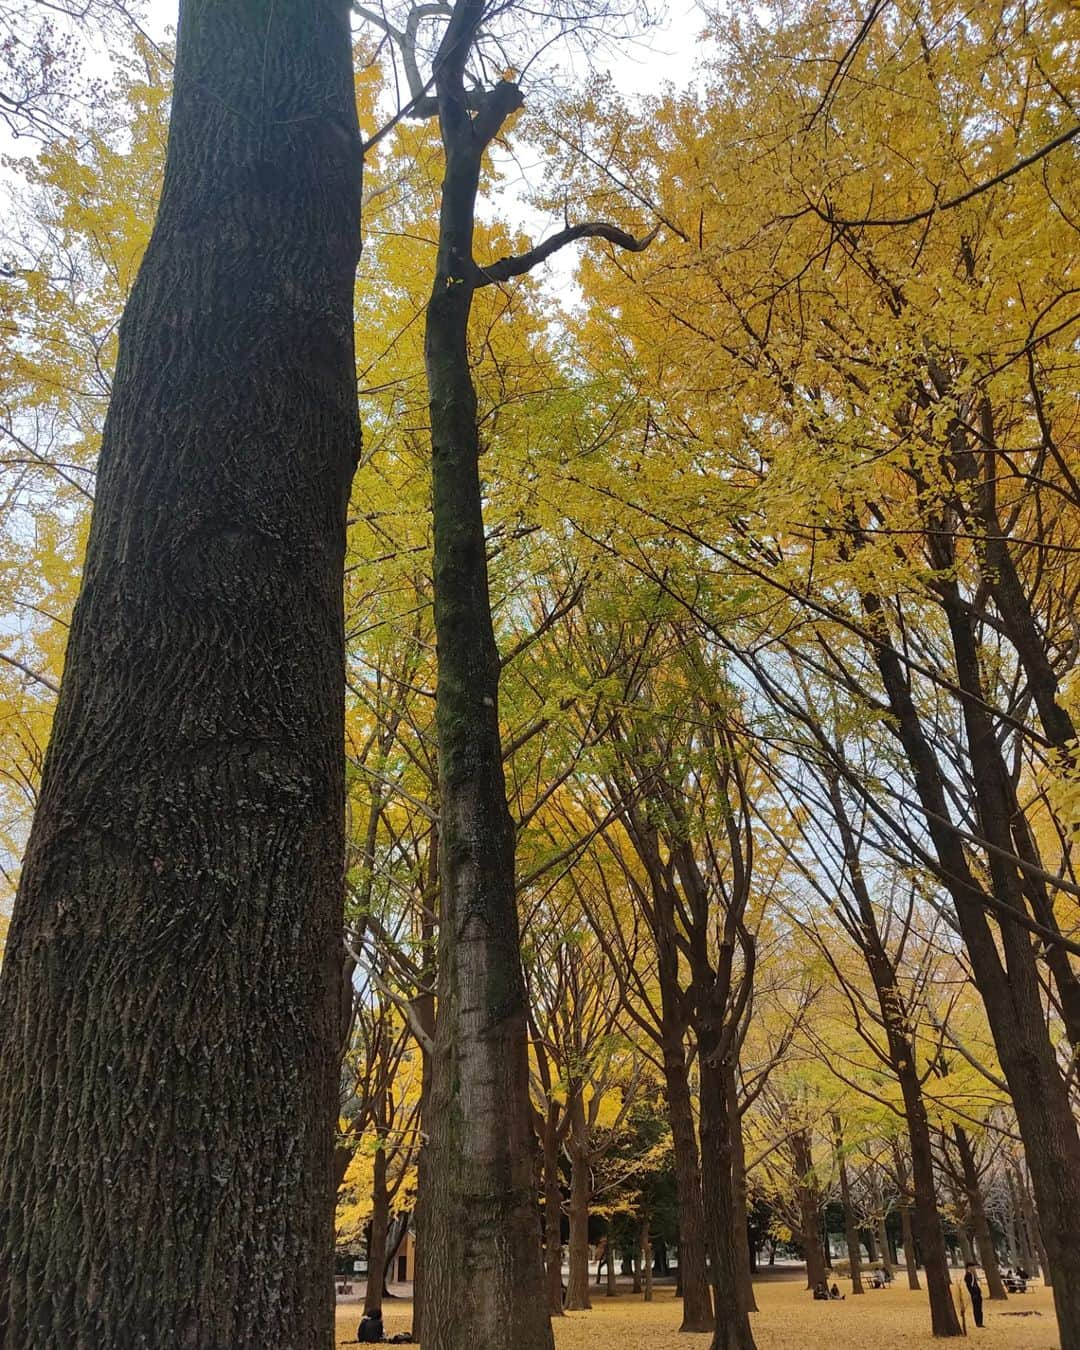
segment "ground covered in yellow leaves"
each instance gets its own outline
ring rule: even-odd
[[[814,1302],[800,1280],[768,1280],[755,1286],[760,1310],[752,1319],[758,1350],[916,1350],[943,1344],[930,1336],[926,1295],[895,1287],[832,1303]],[[624,1293],[612,1300],[597,1294],[593,1312],[568,1314],[555,1323],[556,1350],[706,1350],[710,1337],[678,1334],[679,1310],[671,1289],[662,1287],[651,1305]],[[990,1350],[1054,1350],[1059,1344],[1050,1291],[1038,1288],[1027,1294],[1013,1296],[1004,1304],[985,1303],[986,1327],[977,1332],[969,1322],[969,1335]],[[362,1308],[357,1304],[338,1306],[338,1345],[354,1340]],[[397,1300],[385,1306],[385,1326],[388,1335],[411,1326],[411,1303]]]

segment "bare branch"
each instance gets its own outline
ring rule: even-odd
[[[526,273],[569,244],[583,238],[601,238],[629,252],[643,252],[656,239],[660,226],[656,226],[646,235],[638,238],[607,222],[584,222],[563,229],[521,255],[505,258],[479,267],[480,278],[477,287],[498,283]]]

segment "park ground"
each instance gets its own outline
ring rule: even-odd
[[[926,1295],[895,1287],[832,1303],[814,1302],[801,1279],[766,1280],[754,1286],[760,1310],[752,1319],[758,1350],[916,1350],[943,1345],[930,1335]],[[555,1322],[556,1350],[708,1350],[708,1335],[679,1335],[679,1305],[670,1288],[660,1288],[651,1305],[626,1292],[610,1299],[597,1291],[592,1312],[570,1313]],[[985,1303],[985,1329],[974,1330],[968,1310],[969,1334],[989,1350],[1057,1350],[1059,1340],[1050,1291],[1038,1288],[999,1304]],[[403,1299],[385,1304],[384,1317],[388,1336],[411,1326],[411,1302]],[[354,1340],[361,1307],[342,1304],[337,1311],[338,1346]]]

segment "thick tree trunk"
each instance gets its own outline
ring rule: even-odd
[[[985,1210],[979,1176],[970,1143],[965,1130],[957,1124],[954,1131],[972,1232],[980,1263],[985,1274],[989,1298],[994,1301],[1005,1301],[1008,1296],[1001,1278],[998,1260]]]
[[[343,875],[343,564],[347,502],[359,446],[353,347],[353,286],[359,239],[360,146],[356,118],[347,2],[186,0],[181,9],[166,177],[153,235],[124,315],[82,585],[71,628],[64,678],[0,982],[0,1343],[13,1346],[176,1347],[325,1347],[333,1334],[332,1234]]]
[[[698,1149],[681,1026],[677,1033],[672,1030],[666,1008],[663,1051],[666,1096],[672,1137],[679,1219],[679,1274],[683,1313],[680,1331],[689,1333],[710,1331],[713,1327],[713,1314],[705,1257],[705,1224]]]
[[[734,1241],[732,1171],[733,1134],[738,1122],[731,1117],[726,1080],[728,1072],[725,1066],[711,1062],[719,1044],[719,1037],[706,1022],[699,1029],[700,1134],[701,1138],[702,1186],[714,1310],[714,1332],[710,1350],[756,1350],[748,1315],[738,1298],[738,1266]]]
[[[390,1209],[387,1182],[387,1162],[385,1150],[380,1146],[376,1151],[373,1163],[372,1209],[369,1231],[367,1258],[368,1269],[365,1292],[364,1312],[381,1311],[384,1285],[386,1255],[390,1217]]]
[[[813,1288],[827,1279],[828,1265],[821,1235],[821,1197],[813,1166],[811,1138],[807,1129],[794,1131],[791,1138],[796,1189],[801,1221],[801,1243],[805,1256],[808,1288]]]
[[[439,120],[445,155],[436,272],[426,315],[425,363],[430,401],[434,554],[434,615],[438,654],[436,714],[439,741],[441,890],[438,1000],[427,1177],[424,1348],[437,1350],[551,1350],[553,1345],[536,1210],[527,1054],[527,1026],[515,884],[515,829],[507,806],[498,715],[500,661],[492,625],[479,469],[480,444],[468,346],[468,325],[477,272],[473,256],[475,206],[487,125],[493,137],[512,106],[495,104],[502,87],[521,103],[515,87],[507,84],[489,94],[486,118],[470,116],[465,93],[465,62],[483,17],[482,0],[457,0],[434,63]]]

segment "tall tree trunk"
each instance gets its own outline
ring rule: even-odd
[[[989,1298],[994,1301],[1003,1301],[1008,1297],[1001,1277],[998,1260],[985,1210],[979,1176],[970,1142],[963,1127],[956,1123],[954,1131],[972,1232],[978,1254],[978,1258],[986,1277]]]
[[[434,989],[437,982],[437,930],[433,915],[439,887],[440,858],[438,830],[432,833],[427,863],[426,893],[432,900],[422,906],[421,937],[422,963],[420,993],[411,1003],[423,1033],[420,1043],[421,1065],[420,1125],[423,1137],[430,1133],[433,1072],[433,1047],[436,1015]],[[413,1263],[413,1334],[422,1345],[426,1305],[424,1272],[425,1260],[422,1241],[414,1246]],[[416,1195],[413,1214],[413,1227],[416,1234],[426,1233],[425,1212],[428,1194],[429,1152],[425,1146],[418,1151]]]
[[[1045,1284],[1051,1287],[1053,1280],[1053,1271],[1048,1261],[1038,1215],[1025,1179],[1018,1171],[1018,1187],[1031,1259],[1031,1269],[1037,1272],[1041,1268]]]
[[[441,890],[438,1001],[427,1180],[424,1345],[434,1350],[549,1350],[553,1347],[535,1201],[532,1126],[528,1084],[527,1023],[515,886],[515,831],[506,800],[498,711],[500,661],[492,624],[479,470],[480,443],[468,345],[469,318],[478,272],[473,255],[475,208],[483,150],[521,98],[514,84],[497,85],[485,98],[485,111],[471,115],[465,91],[465,64],[484,14],[482,0],[457,0],[434,62],[439,125],[445,154],[435,278],[427,309],[424,347],[432,433],[433,571],[438,667],[436,710],[439,745]]]
[[[714,1061],[720,1041],[719,1035],[703,1017],[698,1032],[702,1184],[714,1312],[714,1332],[710,1350],[756,1350],[748,1315],[738,1298],[738,1268],[734,1242],[732,1168],[733,1133],[738,1120],[732,1120],[726,1083],[727,1067]]]
[[[384,1285],[386,1255],[390,1218],[387,1179],[387,1161],[385,1149],[380,1145],[376,1150],[373,1162],[372,1209],[369,1230],[367,1260],[368,1269],[367,1273],[364,1304],[364,1312],[381,1311]]]
[[[845,1238],[849,1262],[849,1272],[853,1295],[860,1295],[864,1292],[861,1279],[861,1265],[858,1233],[852,1204],[848,1172],[844,1152],[843,1134],[839,1117],[834,1114],[832,1118],[835,1151],[840,1182]]]
[[[643,1298],[646,1303],[653,1302],[653,1251],[651,1239],[651,1228],[650,1219],[648,1214],[641,1219],[641,1244],[644,1279]]]
[[[830,799],[844,854],[852,894],[860,920],[859,943],[875,989],[881,1022],[886,1032],[890,1064],[900,1086],[911,1152],[914,1192],[934,1336],[961,1336],[962,1332],[951,1292],[943,1234],[936,1199],[930,1131],[914,1045],[909,1030],[911,1023],[893,959],[882,940],[875,910],[862,868],[858,843],[835,775],[829,782]]]
[[[812,1147],[809,1130],[802,1129],[793,1132],[791,1139],[796,1188],[801,1220],[801,1238],[805,1257],[808,1288],[813,1288],[827,1279],[828,1265],[821,1235],[821,1197],[813,1166]]]
[[[898,659],[881,624],[881,605],[875,598],[863,597],[871,622],[878,624],[881,641],[874,653],[897,725],[897,731],[912,766],[916,787],[941,867],[940,877],[954,899],[958,924],[987,1015],[1001,1067],[1009,1085],[1032,1176],[1055,1293],[1055,1306],[1064,1350],[1080,1350],[1080,1245],[1074,1241],[1075,1214],[1080,1212],[1080,1139],[1068,1096],[1046,1028],[1035,952],[1029,935],[1003,915],[999,924],[1000,950],[987,920],[982,893],[972,874],[962,842],[950,825],[949,806],[939,766],[925,735]],[[979,686],[977,663],[973,655],[967,611],[953,599],[947,608],[961,686],[974,692]],[[993,728],[985,729],[981,699],[973,692],[965,695],[964,709],[977,779],[983,756],[979,748],[987,738],[994,739]],[[1014,905],[1015,880],[1001,855],[992,854],[988,863],[997,897]],[[984,828],[1000,835],[1000,823],[993,820],[998,804],[990,794],[981,804]],[[987,775],[990,789],[996,781],[996,772]]]
[[[560,1172],[560,1150],[557,1134],[555,1113],[549,1110],[545,1121],[543,1155],[544,1197],[544,1231],[545,1273],[549,1314],[553,1316],[563,1316],[562,1265],[562,1198]]]
[[[736,1295],[743,1312],[758,1312],[754,1293],[747,1221],[746,1161],[741,1116],[739,1111],[736,1075],[732,1069],[727,1075],[728,1108],[732,1125],[732,1191],[734,1252],[737,1266]]]
[[[709,1332],[713,1327],[713,1314],[705,1257],[705,1224],[698,1148],[681,1025],[676,1033],[665,1007],[663,1050],[665,1088],[672,1139],[678,1208],[679,1238],[679,1275],[683,1314],[680,1332]]]
[[[156,225],[121,325],[119,358],[103,442],[81,594],[72,620],[63,682],[0,982],[0,1343],[27,1347],[159,1345],[164,1331],[176,1347],[327,1346],[333,1333],[332,1220],[340,1006],[343,840],[343,562],[348,496],[359,448],[353,345],[353,287],[359,240],[360,142],[357,127],[347,2],[188,0],[181,6],[166,174]]]
[[[900,1207],[905,1266],[909,1290],[920,1290],[914,1238],[911,1205],[905,1202]]]
[[[571,1167],[571,1181],[569,1211],[569,1269],[565,1305],[568,1310],[586,1310],[591,1308],[589,1272],[589,1210],[591,1198],[591,1169],[587,1144],[584,1111],[579,1094],[574,1093],[569,1105],[572,1115],[570,1147]]]
[[[894,1276],[894,1265],[888,1235],[885,1216],[879,1213],[875,1219],[878,1242],[883,1268],[887,1278],[891,1281]]]
[[[606,1227],[607,1240],[606,1244],[607,1266],[606,1293],[607,1297],[614,1297],[617,1292],[617,1281],[615,1237],[613,1220],[609,1217]]]

